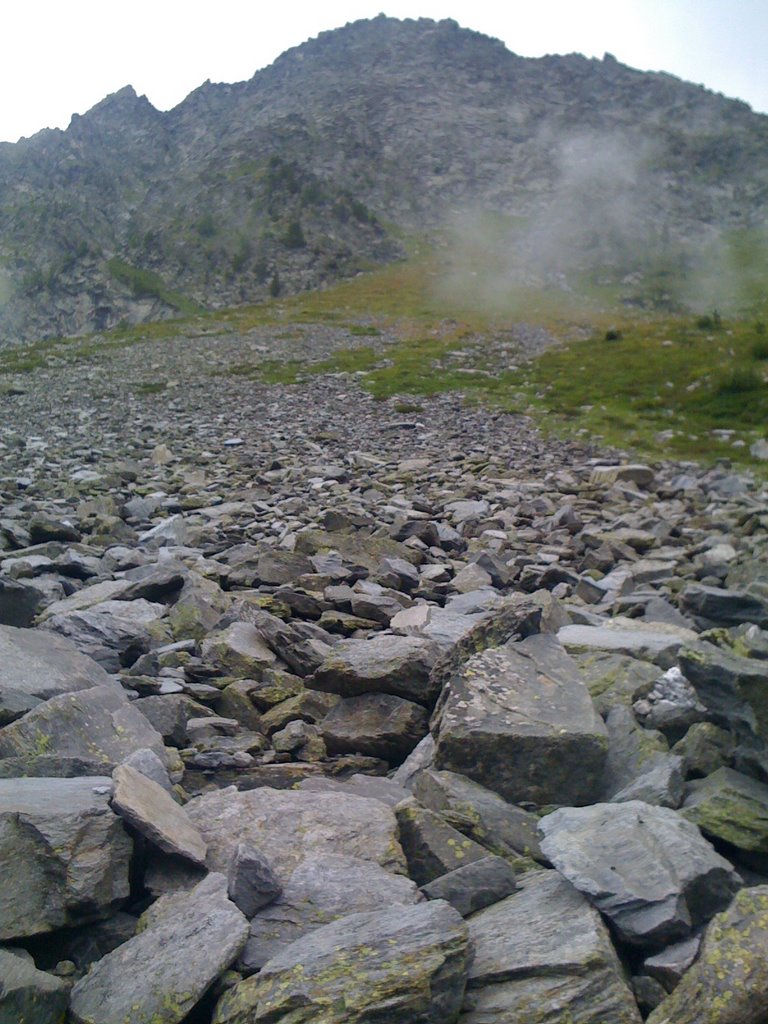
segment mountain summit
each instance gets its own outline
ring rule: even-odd
[[[504,271],[513,249],[525,273],[544,281],[587,265],[626,280],[648,271],[649,256],[680,260],[731,231],[761,234],[768,214],[768,118],[737,102],[664,74],[639,72],[607,56],[601,61],[574,55],[527,59],[512,54],[501,43],[447,21],[389,19],[382,16],[329,32],[287,52],[244,84],[203,84],[174,109],[162,114],[128,85],[73,120],[66,131],[48,130],[14,144],[0,144],[0,341],[76,333],[203,308],[214,308],[315,287],[401,255],[404,236],[430,234],[483,244],[490,214]]]

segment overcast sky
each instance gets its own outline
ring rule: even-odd
[[[0,140],[13,141],[47,127],[66,127],[73,113],[83,113],[105,96],[129,83],[161,110],[170,109],[203,81],[232,82],[247,79],[286,50],[325,30],[382,12],[395,17],[453,18],[463,26],[502,39],[510,50],[524,56],[577,52],[600,58],[606,50],[622,62],[644,70],[663,70],[751,104],[755,110],[768,113],[768,0],[467,0],[328,0],[312,4],[297,0],[134,0],[120,4],[107,0],[2,0],[0,48]]]

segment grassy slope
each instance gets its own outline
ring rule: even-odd
[[[118,330],[96,338],[62,339],[0,352],[0,372],[19,373],[61,360],[86,361],[97,350],[188,334],[243,333],[265,325],[327,322],[349,329],[351,346],[322,361],[305,364],[273,362],[232,366],[231,372],[285,384],[312,373],[358,372],[360,383],[380,399],[394,398],[405,408],[418,408],[418,396],[460,389],[469,399],[535,415],[549,432],[584,433],[643,455],[710,460],[724,455],[741,464],[757,465],[749,454],[749,444],[768,430],[768,336],[758,320],[766,311],[757,309],[750,317],[699,324],[696,315],[674,316],[622,311],[607,295],[580,297],[525,292],[510,293],[504,310],[493,312],[439,285],[445,280],[436,256],[429,254],[346,281],[330,289],[263,304]],[[505,342],[514,323],[523,321],[543,326],[562,342],[535,361],[514,365]],[[606,341],[606,328],[617,327],[621,337]],[[378,337],[383,330],[396,341],[385,343]]]

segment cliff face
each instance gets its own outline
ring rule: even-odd
[[[168,114],[159,112],[129,87],[107,98],[63,131],[46,131],[14,145],[0,145],[0,340],[77,333],[203,307],[217,307],[312,287],[398,256],[403,232],[432,232],[452,223],[465,236],[468,216],[474,231],[488,212],[521,229],[528,270],[543,273],[561,271],[564,251],[628,275],[637,269],[637,253],[688,245],[733,229],[762,231],[768,209],[768,119],[741,104],[663,74],[638,73],[607,56],[602,62],[577,56],[523,59],[499,43],[447,21],[398,21],[381,17],[330,32],[287,52],[248,82],[231,85],[204,84]]]

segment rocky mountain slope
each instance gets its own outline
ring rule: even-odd
[[[503,283],[511,251],[521,255],[525,273],[554,280],[576,268],[621,279],[689,262],[702,246],[735,229],[748,234],[763,231],[768,207],[768,120],[743,105],[663,74],[645,74],[623,66],[607,55],[601,62],[574,55],[533,60],[516,57],[500,43],[446,21],[398,21],[381,17],[329,32],[282,55],[273,65],[239,85],[204,84],[168,114],[159,112],[129,87],[107,98],[63,131],[45,131],[14,145],[0,144],[0,341],[76,333],[193,310],[257,300],[267,295],[310,288],[402,254],[403,235],[449,231],[463,244],[479,235],[486,248],[494,240]]]
[[[284,323],[237,334],[182,336],[92,351],[80,361],[38,366],[0,393],[0,1019],[41,1024],[168,1024],[496,1024],[519,1019],[534,1024],[763,1023],[768,989],[768,567],[766,487],[721,465],[634,464],[619,454],[544,440],[526,418],[465,404],[458,393],[425,397],[419,409],[373,398],[346,372],[273,387],[234,373],[245,353],[263,360],[302,358],[349,346],[347,327]]]

